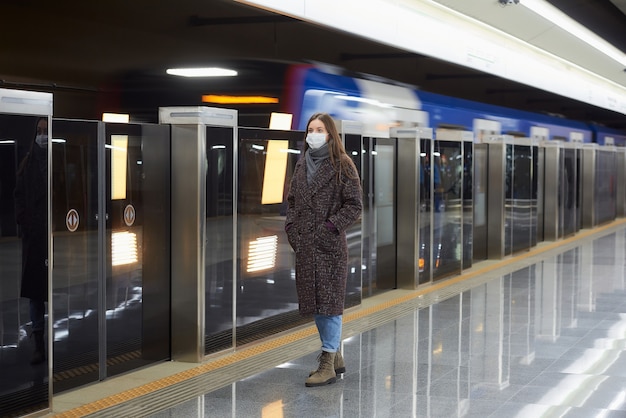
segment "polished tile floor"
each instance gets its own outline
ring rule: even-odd
[[[626,417],[626,226],[622,224],[558,243],[544,243],[533,251],[499,262],[483,262],[463,275],[421,292],[396,291],[364,301],[364,306],[346,313],[343,348],[347,371],[334,385],[306,389],[304,382],[309,370],[315,367],[318,343],[311,327],[298,331],[306,337],[279,336],[284,340],[267,349],[263,358],[251,355],[187,379],[175,379],[175,384],[154,391],[144,390],[137,396],[131,392],[112,408],[95,408],[92,416],[211,417],[516,417]],[[89,401],[78,391],[55,398],[55,412],[71,414],[72,402]],[[186,371],[171,369],[170,377],[193,371],[193,365],[185,365]]]

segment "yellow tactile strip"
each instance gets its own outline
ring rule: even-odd
[[[126,391],[53,415],[55,417],[82,417],[94,414],[153,393],[168,387],[243,361],[275,349],[281,348],[316,335],[316,329],[312,324],[303,328],[294,330],[261,342],[255,343],[218,358],[210,359],[194,368],[165,377]],[[412,301],[420,297],[468,280],[475,277],[506,266],[553,250],[562,248],[595,235],[601,236],[611,229],[616,229],[626,224],[626,219],[622,219],[592,229],[580,231],[577,235],[561,240],[542,244],[524,253],[491,264],[410,292],[405,292],[401,295],[373,305],[368,307],[360,307],[354,308],[344,314],[344,323],[349,323],[396,306]]]

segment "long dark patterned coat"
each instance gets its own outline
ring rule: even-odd
[[[346,231],[360,216],[362,208],[362,191],[357,173],[353,180],[344,175],[339,183],[334,169],[328,158],[321,164],[310,184],[307,182],[306,159],[302,158],[297,162],[287,197],[288,207],[285,225],[289,242],[296,254],[296,284],[300,314],[305,315],[317,314],[330,315],[339,315],[343,313],[346,288],[348,255]],[[338,233],[330,230],[325,224],[328,219],[337,229]],[[343,158],[350,159],[345,154]]]

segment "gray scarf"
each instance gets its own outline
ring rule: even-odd
[[[328,143],[324,144],[324,145],[317,149],[308,148],[308,149],[305,155],[306,160],[307,174],[307,182],[310,184],[317,170],[324,160],[328,158],[329,154]]]

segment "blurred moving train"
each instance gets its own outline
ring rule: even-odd
[[[318,65],[291,65],[287,77],[288,103],[286,111],[294,115],[294,129],[304,129],[308,116],[315,111],[327,111],[339,120],[356,120],[365,124],[365,135],[387,136],[389,126],[423,126],[435,129],[444,126],[473,132],[479,137],[481,132],[496,135],[502,134],[546,140],[574,141],[604,145],[626,146],[626,132],[600,126],[590,122],[578,121],[497,106],[425,92],[414,88],[385,82],[365,75],[361,78],[342,74],[341,70],[330,66]]]

